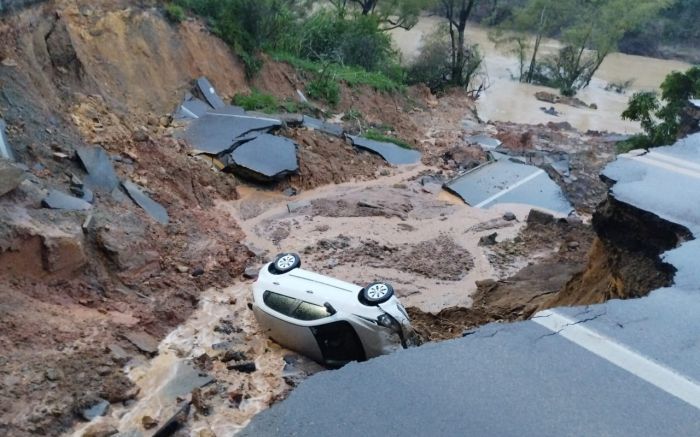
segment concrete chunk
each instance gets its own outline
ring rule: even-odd
[[[389,163],[393,165],[412,164],[419,162],[421,157],[421,153],[415,150],[407,149],[401,147],[395,144],[391,143],[376,141],[357,136],[349,136],[354,146],[371,152],[377,154]]]
[[[164,207],[146,195],[139,186],[129,181],[125,181],[121,184],[127,192],[131,199],[145,211],[154,219],[161,224],[168,224],[169,218],[167,211]]]
[[[42,205],[47,208],[65,210],[74,210],[74,211],[91,209],[92,205],[84,200],[81,199],[56,190],[50,190],[48,195],[42,200]]]
[[[200,77],[196,82],[196,86],[203,96],[207,102],[212,108],[217,109],[223,108],[226,105],[216,92],[215,88],[211,84],[206,77]]]
[[[96,190],[101,190],[105,192],[111,192],[119,185],[119,181],[110,158],[106,151],[100,147],[76,147],[76,153],[83,166],[86,170],[88,174],[84,181],[85,185],[91,189]]]
[[[183,136],[197,152],[216,155],[230,150],[238,138],[255,131],[266,132],[281,126],[281,122],[276,119],[233,114],[225,115],[219,115],[215,113],[207,113],[190,124]]]
[[[490,162],[474,169],[448,183],[444,188],[460,197],[469,205],[479,208],[487,208],[498,203],[514,203],[530,205],[557,212],[566,215],[571,211],[572,207],[561,191],[560,187],[549,178],[545,171],[533,166],[518,163],[507,160],[501,160]]]
[[[174,119],[197,119],[212,109],[207,103],[195,97],[189,93],[187,93],[182,103],[173,116]]]
[[[342,137],[344,133],[344,130],[342,126],[324,121],[319,119],[307,116],[303,116],[303,126],[311,129],[320,131],[329,135],[338,137]]]
[[[239,146],[226,157],[226,162],[233,171],[241,175],[266,182],[280,179],[291,173],[298,171],[298,162],[296,154],[297,145],[289,139],[268,134],[261,134],[254,139]]]
[[[9,144],[5,135],[6,124],[4,120],[0,118],[0,157],[14,162],[15,158],[13,152]]]

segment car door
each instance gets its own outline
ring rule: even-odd
[[[323,356],[323,361],[330,367],[339,367],[352,361],[362,361],[366,360],[366,354],[361,342],[355,330],[351,324],[345,320],[341,320],[313,327],[311,329]]]

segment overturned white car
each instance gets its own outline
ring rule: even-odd
[[[351,361],[361,361],[407,347],[412,341],[414,335],[406,311],[394,295],[392,286],[383,282],[372,283],[365,288],[299,268],[301,261],[298,255],[291,253],[284,253],[277,256],[275,261],[264,266],[253,286],[254,303],[253,308],[256,317],[263,330],[278,343],[330,367],[339,367]]]

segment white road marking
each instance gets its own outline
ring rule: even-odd
[[[668,156],[664,155],[664,158],[654,159],[654,155],[650,156],[646,155],[634,156],[620,155],[627,159],[634,160],[649,165],[661,168],[677,174],[681,174],[696,178],[700,178],[700,171],[695,170],[689,164],[691,163],[683,163],[687,165],[681,166],[676,162],[664,162],[669,161]]]
[[[693,162],[694,161],[685,160],[669,155],[654,151],[650,151],[645,155],[656,160],[665,161],[680,167],[688,169],[692,171],[696,171],[700,172],[700,164]]]
[[[277,119],[267,118],[263,117],[249,116],[233,114],[228,114],[218,113],[214,111],[212,111],[207,113],[207,114],[212,115],[228,117],[237,118],[249,119],[262,120],[281,124],[281,120]]]
[[[548,329],[647,382],[700,410],[700,384],[692,379],[646,357],[587,327],[582,324],[576,324],[577,320],[571,319],[552,310],[546,310],[538,313],[532,321]]]
[[[519,187],[532,180],[540,175],[546,173],[541,168],[535,172],[527,177],[523,179],[494,195],[475,205],[476,208],[481,208],[499,198],[511,191]]]

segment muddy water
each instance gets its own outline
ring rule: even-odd
[[[485,58],[484,71],[486,77],[484,81],[488,88],[477,103],[479,115],[483,120],[504,121],[532,124],[566,121],[580,130],[595,130],[622,133],[635,133],[640,131],[639,124],[622,120],[620,116],[633,92],[641,90],[656,90],[667,74],[675,70],[680,71],[691,67],[687,63],[614,53],[607,57],[589,86],[578,94],[579,98],[588,103],[595,103],[599,109],[577,108],[566,105],[554,105],[536,100],[533,95],[538,91],[554,92],[552,89],[517,82],[511,78],[518,70],[518,62],[514,55],[501,48],[497,48],[489,39],[487,30],[473,25],[467,31],[468,43],[478,44]],[[421,38],[432,31],[443,21],[436,17],[423,17],[411,31],[395,30],[392,34],[397,45],[407,62],[415,57],[421,45]],[[604,90],[608,82],[623,82],[630,79],[634,81],[626,95]],[[542,54],[554,52],[560,45],[556,40],[545,40],[542,47]],[[558,117],[546,114],[539,108],[553,106],[562,114]]]
[[[231,436],[244,427],[253,416],[266,408],[290,389],[283,377],[303,377],[321,370],[320,366],[294,354],[271,341],[259,330],[252,313],[247,306],[251,299],[250,283],[243,282],[223,290],[208,289],[201,297],[199,309],[184,323],[172,332],[160,343],[158,356],[149,361],[133,361],[127,365],[126,372],[140,390],[137,401],[127,408],[111,409],[111,414],[96,420],[114,425],[120,432],[119,436],[142,437],[150,436],[182,407],[183,402],[191,401],[191,391],[200,386],[211,414],[194,414],[188,423],[190,435],[202,435]],[[255,363],[257,370],[249,374],[227,369],[225,363],[213,358],[207,372],[202,372],[192,363],[204,354],[215,358],[227,350],[243,351],[247,358]],[[144,429],[142,422],[143,416],[149,416],[159,422],[157,426],[149,430]],[[231,320],[236,331],[228,333],[217,327],[223,320]],[[93,425],[94,421],[73,432],[74,437],[82,436],[85,430]],[[285,357],[293,356],[297,363],[293,368],[285,363]]]

